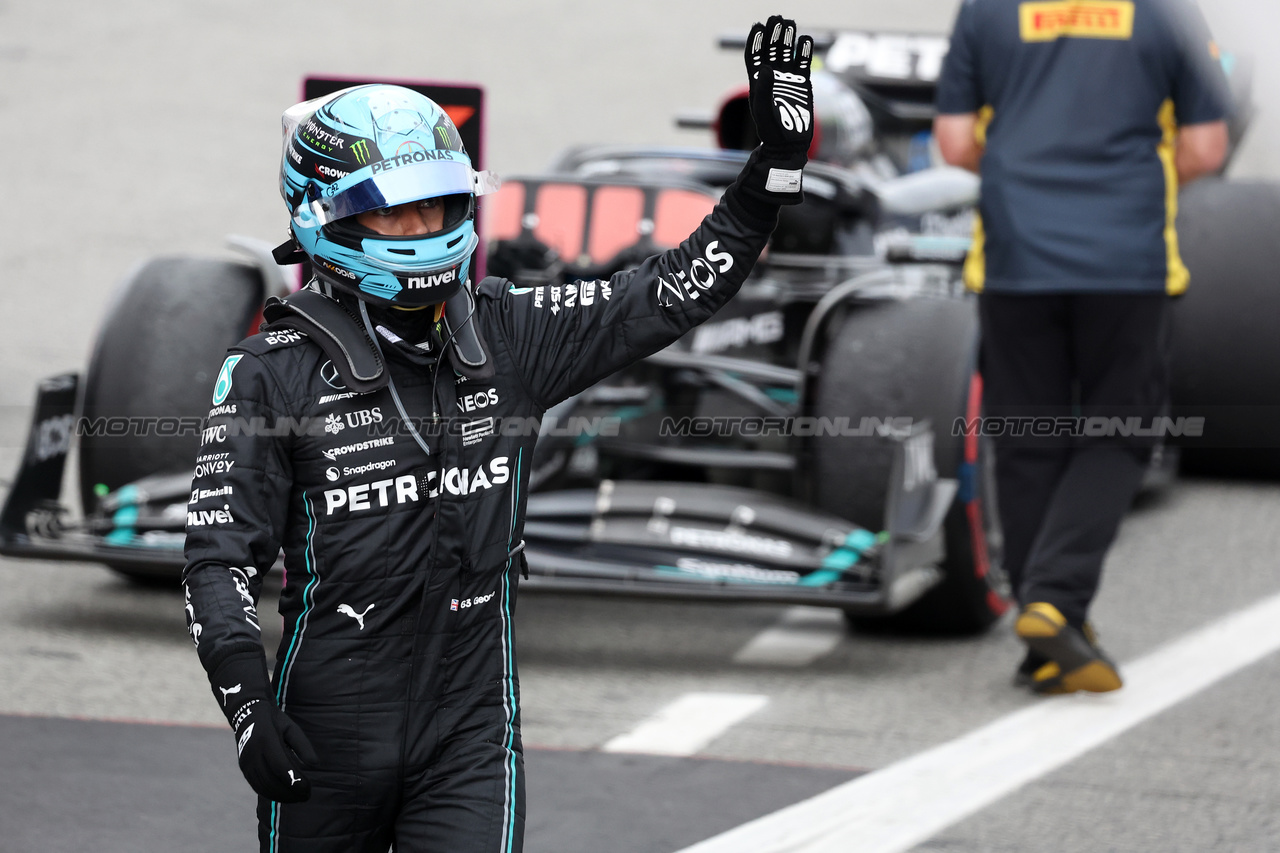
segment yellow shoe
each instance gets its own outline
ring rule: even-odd
[[[1091,629],[1086,632],[1072,628],[1056,606],[1045,602],[1033,602],[1025,606],[1015,623],[1015,632],[1033,652],[1049,660],[1032,673],[1030,686],[1036,693],[1049,694],[1073,693],[1078,691],[1107,692],[1119,689],[1123,683],[1116,666],[1097,645]]]

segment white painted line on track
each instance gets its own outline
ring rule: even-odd
[[[738,664],[776,666],[805,666],[833,650],[845,635],[844,615],[836,608],[797,606],[788,609],[776,625],[756,635],[734,655],[733,661]]]
[[[902,853],[948,827],[1222,679],[1280,649],[1280,599],[1278,595],[1236,612],[1121,668],[1127,685],[1115,694],[1059,696],[1007,716],[966,735],[687,848],[679,853]]]
[[[734,725],[764,707],[769,697],[760,695],[720,693],[688,693],[661,709],[630,732],[614,738],[602,747],[603,751],[685,756],[694,754]]]

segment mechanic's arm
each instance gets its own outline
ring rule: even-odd
[[[275,706],[268,676],[257,610],[263,578],[278,556],[292,484],[288,442],[292,432],[277,437],[269,428],[285,415],[283,397],[276,379],[254,354],[232,350],[221,368],[198,454],[188,510],[183,579],[189,631],[219,705],[235,733],[240,768],[256,793],[274,801],[293,802],[309,798],[310,788],[297,755],[314,762],[314,752],[297,726]]]
[[[1156,6],[1159,15],[1155,20],[1164,21],[1169,28],[1165,42],[1172,61],[1171,97],[1174,116],[1179,127],[1176,142],[1175,166],[1180,185],[1184,185],[1221,169],[1229,149],[1228,119],[1232,104],[1230,87],[1221,59],[1221,53],[1197,4],[1184,2]]]
[[[984,120],[986,100],[978,67],[981,27],[976,4],[962,3],[958,11],[949,46],[937,84],[936,97],[937,115],[934,122],[933,131],[944,161],[950,165],[978,173],[985,148],[985,128],[990,119]]]
[[[979,116],[978,112],[952,115],[939,115],[934,119],[933,132],[944,161],[950,165],[976,173],[980,173],[980,164],[985,148],[978,136]]]
[[[1175,162],[1180,186],[1184,186],[1201,177],[1218,172],[1225,161],[1229,146],[1228,128],[1225,120],[1181,127],[1178,131]]]
[[[797,33],[794,22],[775,16],[751,29],[745,54],[750,84],[749,104],[762,142],[717,206],[679,247],[645,260],[638,268],[614,275],[610,280],[537,288],[507,289],[505,282],[490,278],[481,288],[482,294],[501,298],[501,327],[529,391],[538,403],[547,408],[632,363],[667,346],[710,317],[735,294],[760,255],[776,223],[779,205],[802,202],[801,174],[813,136],[812,91],[809,80],[813,41]]]

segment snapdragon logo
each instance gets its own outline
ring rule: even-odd
[[[378,461],[370,462],[360,466],[352,467],[343,467],[342,472],[343,476],[352,476],[367,473],[371,471],[382,471],[395,466],[394,460],[380,460]]]

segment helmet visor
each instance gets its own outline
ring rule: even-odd
[[[331,196],[325,196],[311,201],[310,205],[314,214],[322,225],[366,212],[433,197],[461,194],[479,195],[492,190],[493,180],[487,172],[477,173],[466,163],[450,160],[440,160],[408,167],[392,168],[370,176]]]

